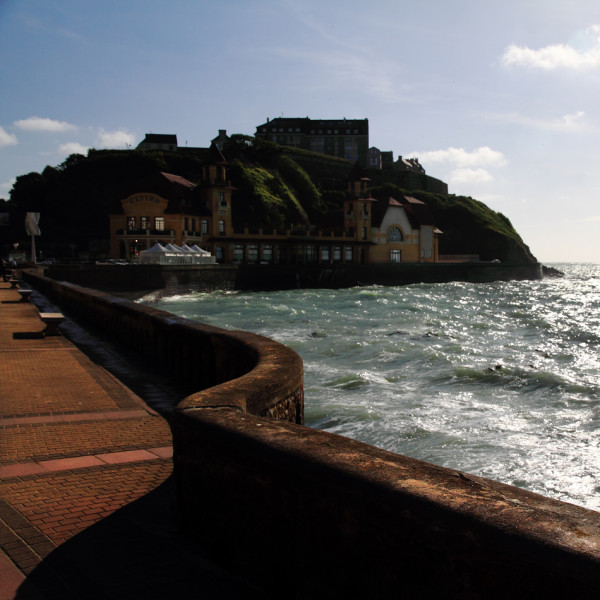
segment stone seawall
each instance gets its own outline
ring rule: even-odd
[[[549,499],[520,489],[380,450],[369,445],[300,425],[302,405],[302,365],[298,355],[277,343],[248,333],[225,331],[195,323],[93,291],[31,275],[25,277],[66,312],[72,311],[92,325],[106,328],[124,342],[161,360],[179,351],[170,369],[175,377],[188,377],[197,390],[181,401],[171,418],[178,513],[183,531],[214,560],[256,582],[274,598],[414,597],[419,598],[528,598],[548,596],[597,597],[600,586],[600,513]]]
[[[49,277],[99,289],[115,292],[160,291],[167,293],[185,290],[211,291],[219,289],[264,290],[306,288],[340,288],[361,285],[403,285],[417,283],[439,283],[455,281],[481,282],[534,279],[542,279],[542,271],[540,263],[400,263],[355,265],[336,264],[294,265],[228,265],[182,266],[142,265],[54,266],[46,269]]]

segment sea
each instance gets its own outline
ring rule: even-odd
[[[301,289],[272,292],[197,292],[141,301],[184,317],[228,329],[243,329],[273,338],[296,350],[305,362],[305,425],[339,434],[394,452],[510,484],[591,509],[600,511],[600,264],[554,264],[565,276],[540,280],[485,283],[453,283],[355,287],[347,289]]]

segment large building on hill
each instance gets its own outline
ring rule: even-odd
[[[110,215],[111,233],[111,258],[134,258],[155,244],[196,245],[211,252],[219,263],[306,264],[424,262],[436,262],[438,258],[438,231],[427,206],[414,198],[407,197],[376,199],[370,196],[367,188],[369,179],[365,178],[358,161],[350,173],[345,198],[338,210],[326,215],[322,222],[294,230],[265,230],[258,225],[236,229],[232,217],[232,194],[235,190],[228,180],[227,163],[214,141],[207,153],[198,185],[170,173],[162,173],[152,180],[141,181],[120,200],[120,209]]]
[[[146,133],[144,140],[137,145],[136,149],[149,151],[150,150],[176,151],[178,147],[177,136],[174,134],[158,134]]]
[[[354,162],[358,161],[365,168],[368,164],[369,140],[369,128],[368,119],[318,119],[277,117],[257,127],[255,137],[271,141],[277,144],[295,147],[345,159]]]

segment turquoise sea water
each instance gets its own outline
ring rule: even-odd
[[[221,327],[253,331],[285,343],[300,353],[305,365],[306,425],[358,439],[385,449],[508,483],[597,510],[600,505],[600,265],[554,265],[565,272],[565,278],[526,282],[424,284],[398,287],[371,286],[339,290],[298,290],[263,293],[229,292],[197,293],[145,302],[174,313]]]

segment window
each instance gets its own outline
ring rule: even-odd
[[[353,251],[352,247],[345,247],[345,262],[347,262],[351,263],[353,260]]]
[[[224,235],[225,233],[225,221],[223,220],[219,220],[219,234]]]
[[[141,229],[144,230],[149,230],[150,228],[150,217],[147,217],[143,216],[140,218],[141,222]]]
[[[390,253],[390,259],[392,263],[400,263],[401,261],[401,250],[391,250]]]
[[[321,252],[321,262],[329,262],[330,258],[330,250],[328,246],[322,246],[320,250]]]
[[[277,249],[277,262],[281,264],[286,264],[287,262],[287,248],[283,246],[278,246]]]
[[[266,262],[271,263],[273,259],[273,249],[272,245],[263,245],[262,250],[262,260]]]
[[[362,215],[364,216],[368,216],[368,207],[366,203],[363,203],[362,206]]]
[[[306,262],[308,263],[312,263],[316,262],[316,247],[311,245],[307,245],[305,249],[305,254]]]
[[[334,246],[333,251],[333,258],[334,262],[341,262],[342,256],[342,248],[339,246]]]
[[[188,227],[189,223],[188,221],[188,217],[184,217],[184,230],[187,231],[188,231]]]
[[[217,262],[222,263],[224,260],[224,248],[221,246],[217,246],[216,249],[216,258]]]
[[[323,137],[316,137],[312,139],[311,138],[310,146],[310,150],[320,153],[324,153],[325,147],[325,141]]]
[[[354,161],[358,160],[358,144],[355,138],[344,138],[344,158],[348,160]]]
[[[234,262],[238,263],[242,263],[244,260],[244,248],[243,244],[235,244],[234,247],[233,256]]]
[[[399,242],[403,240],[403,238],[401,230],[397,227],[394,227],[389,231],[388,236],[388,242]]]
[[[222,206],[227,206],[227,201],[226,203],[224,192],[218,192],[219,205]]]
[[[164,217],[155,217],[155,230],[160,231],[164,231],[165,229],[165,222]]]
[[[208,232],[208,220],[204,219],[201,222],[201,233],[203,234],[207,234]]]
[[[196,220],[197,219],[193,218],[191,220],[191,229],[194,233],[196,230]]]
[[[127,219],[127,227],[128,231],[135,231],[136,229],[136,217],[134,216],[128,216]]]
[[[362,240],[367,240],[367,229],[368,228],[364,227],[362,229]]]
[[[248,247],[248,261],[251,262],[256,262],[258,259],[258,245],[254,244],[249,244]]]

